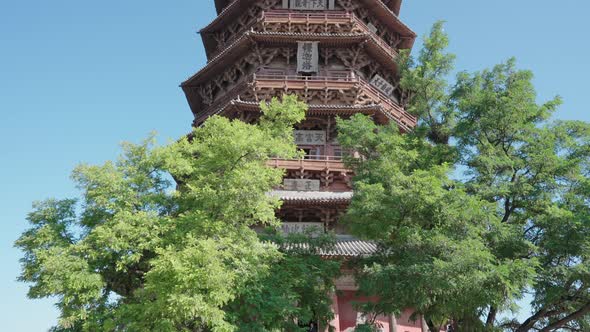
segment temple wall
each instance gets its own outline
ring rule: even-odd
[[[353,303],[364,303],[376,301],[376,298],[358,297],[356,296],[355,291],[342,291],[338,293],[337,299],[338,311],[339,331],[346,332],[353,332],[356,326],[365,322],[365,318],[357,311],[353,308]],[[380,328],[382,332],[390,332],[390,318],[386,316],[379,316],[375,318],[375,322]]]

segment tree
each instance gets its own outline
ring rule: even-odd
[[[28,217],[31,227],[15,243],[24,251],[20,280],[30,284],[29,297],[34,298],[55,297],[61,315],[57,331],[249,331],[301,330],[295,322],[316,319],[329,322],[330,315],[325,308],[329,303],[328,291],[338,270],[338,263],[320,264],[311,252],[285,252],[282,247],[266,240],[253,230],[253,226],[278,226],[275,211],[281,203],[267,193],[281,182],[283,171],[266,166],[269,157],[294,157],[297,153],[292,136],[293,125],[303,119],[307,106],[286,95],[283,100],[260,105],[264,114],[256,126],[215,116],[193,131],[192,135],[168,146],[156,147],[152,136],[139,145],[123,144],[123,156],[116,162],[108,162],[101,166],[80,165],[71,176],[82,192],[82,201],[49,199],[36,204]],[[327,245],[328,240],[320,238],[310,241],[308,248]],[[314,273],[300,273],[308,267]]]
[[[402,87],[410,90],[411,99],[407,108],[419,117],[418,131],[400,136],[395,127],[380,127],[362,115],[339,123],[339,141],[346,149],[358,151],[358,158],[347,158],[348,165],[355,170],[355,194],[346,218],[353,233],[363,238],[376,241],[381,247],[381,254],[359,263],[358,280],[362,292],[380,296],[380,301],[363,309],[377,313],[392,313],[410,307],[425,317],[431,331],[438,331],[441,325],[450,322],[454,331],[536,330],[551,331],[559,329],[585,331],[590,325],[590,301],[588,249],[590,245],[590,191],[590,124],[573,121],[551,121],[550,117],[560,104],[559,97],[541,105],[537,104],[531,72],[516,69],[514,60],[474,74],[460,73],[455,84],[447,83],[446,77],[452,68],[452,56],[444,52],[448,40],[439,22],[426,40],[417,61],[407,56],[402,59]],[[535,313],[524,322],[500,321],[497,313],[514,309],[515,303],[528,292],[533,292]]]

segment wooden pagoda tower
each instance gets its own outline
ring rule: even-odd
[[[216,114],[253,123],[259,115],[259,102],[288,93],[296,95],[310,106],[306,119],[295,128],[295,142],[307,155],[301,160],[272,160],[272,166],[286,169],[284,185],[273,193],[285,201],[278,214],[283,222],[282,231],[286,233],[301,232],[307,228],[313,227],[337,233],[338,242],[335,248],[324,256],[345,258],[372,254],[377,249],[374,244],[351,238],[338,222],[352,198],[351,173],[344,165],[341,159],[342,152],[338,143],[335,122],[337,116],[346,118],[358,112],[369,115],[380,124],[395,122],[403,133],[410,130],[416,125],[416,118],[404,111],[405,94],[400,88],[396,65],[396,58],[400,49],[412,49],[416,34],[398,18],[402,0],[214,0],[218,16],[207,26],[200,31],[208,59],[207,65],[181,85],[194,116],[194,126],[199,126],[209,117]],[[353,278],[346,275],[336,282],[337,291],[333,296],[334,321],[330,324],[338,331],[350,331],[365,318],[353,309],[352,303],[372,300],[355,297],[356,286]],[[399,317],[378,317],[383,331],[408,332],[422,331],[421,324],[410,320],[411,309]]]

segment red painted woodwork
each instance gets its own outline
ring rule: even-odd
[[[307,118],[296,126],[299,135],[317,133],[320,138],[297,141],[308,156],[297,160],[273,159],[268,161],[269,166],[283,169],[287,180],[284,185],[270,193],[283,200],[283,205],[276,215],[285,223],[284,232],[297,231],[309,225],[323,225],[324,230],[335,232],[339,240],[333,250],[317,253],[324,259],[346,259],[373,254],[377,249],[377,244],[350,237],[340,219],[353,198],[352,183],[353,174],[342,161],[343,152],[337,140],[336,117],[347,118],[357,113],[366,114],[379,124],[396,123],[402,133],[410,131],[417,125],[417,119],[403,109],[411,94],[399,87],[399,77],[396,59],[401,49],[411,49],[417,35],[398,18],[402,0],[334,0],[334,10],[317,11],[284,9],[282,0],[215,0],[219,16],[200,31],[208,59],[207,65],[181,84],[194,117],[193,126],[200,126],[211,116],[218,115],[255,124],[260,115],[260,103],[289,94],[294,94],[308,105]],[[331,324],[335,331],[353,331],[360,317],[353,303],[376,301],[377,298],[356,296],[357,287],[351,271],[344,271],[343,276],[335,281],[337,290],[333,295],[333,309],[335,317]],[[410,319],[413,310],[406,310],[400,317],[379,316],[374,319],[384,332],[392,332],[394,323],[397,332],[421,332],[421,323]],[[320,69],[313,73],[297,73],[298,47],[299,42],[317,42],[317,52],[312,56],[319,61],[312,65]],[[374,83],[376,77],[382,84]]]

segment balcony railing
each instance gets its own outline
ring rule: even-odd
[[[243,79],[232,88],[230,90],[220,93],[220,97],[215,100],[203,110],[201,117],[206,117],[217,111],[249,89],[264,88],[278,89],[283,91],[312,90],[348,90],[360,86],[367,94],[371,96],[375,103],[383,108],[387,117],[391,120],[395,121],[406,131],[411,129],[416,122],[416,118],[403,110],[399,103],[383,93],[353,71],[350,71],[348,75],[328,76],[275,75],[263,74],[253,74]]]
[[[278,23],[288,24],[288,32],[292,32],[292,25],[303,24],[310,26],[313,24],[324,24],[326,28],[331,25],[344,24],[348,23],[352,24],[351,29],[354,29],[354,25],[358,25],[364,32],[369,34],[376,44],[377,44],[390,54],[397,55],[398,53],[395,48],[387,43],[378,35],[372,30],[360,19],[355,15],[348,12],[330,12],[312,13],[288,12],[275,10],[262,13],[261,21],[265,24]]]
[[[323,159],[308,159],[304,158],[298,159],[273,159],[269,160],[268,165],[274,167],[295,170],[321,171],[325,171],[327,170],[335,172],[339,172],[350,173],[352,170],[347,169],[343,163],[342,159],[336,159],[339,157],[329,156],[323,156],[322,155]]]
[[[276,10],[262,12],[262,19],[266,20],[269,23],[303,23],[307,24],[326,23],[334,24],[337,23],[344,23],[351,22],[354,15],[347,12],[339,11],[341,12],[319,12],[313,13],[295,12]]]
[[[226,40],[218,45],[216,50],[211,54],[210,58],[214,58],[229,45],[233,43],[243,36],[243,32],[249,31],[258,32],[267,32],[267,29],[270,24],[285,24],[289,33],[300,31],[300,29],[295,29],[296,26],[305,26],[304,32],[315,32],[311,30],[314,25],[322,25],[324,29],[323,33],[334,33],[331,29],[336,27],[341,29],[346,23],[350,26],[348,31],[342,31],[346,33],[351,33],[355,30],[360,30],[369,35],[374,42],[387,53],[393,57],[399,55],[395,48],[387,43],[354,14],[346,12],[321,12],[315,13],[293,12],[281,10],[271,10],[269,11],[263,11],[258,19],[250,24],[242,28],[240,33],[234,33]]]
[[[340,88],[352,87],[355,84],[361,85],[364,90],[372,95],[386,111],[386,115],[392,120],[405,127],[404,130],[407,130],[416,123],[416,118],[403,110],[399,103],[383,93],[357,74],[351,71],[348,77],[305,76],[293,75],[278,76],[274,75],[254,75],[255,84],[273,88],[292,89],[332,89],[336,90]]]
[[[306,155],[301,159],[306,160],[311,160],[330,161],[341,161],[343,160],[342,156],[338,156],[318,155]]]

